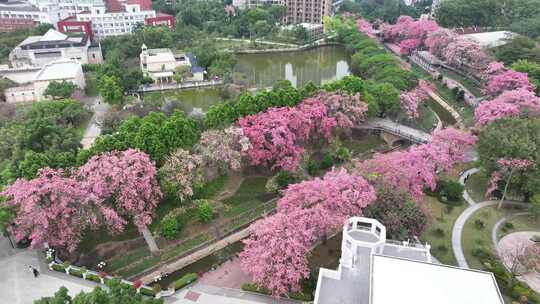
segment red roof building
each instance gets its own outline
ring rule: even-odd
[[[86,35],[91,41],[94,41],[94,35],[92,29],[92,21],[81,21],[77,20],[75,16],[71,16],[62,20],[57,23],[58,29],[61,32],[66,33],[70,32],[75,33],[82,33]]]
[[[175,29],[175,17],[171,15],[162,13],[156,13],[158,14],[154,17],[148,17],[144,20],[146,25],[157,26],[165,25],[171,29]]]

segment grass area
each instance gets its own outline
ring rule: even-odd
[[[461,75],[450,70],[445,69],[441,69],[441,73],[449,78],[453,79],[459,82],[460,83],[468,90],[474,95],[478,97],[484,96],[480,88],[472,81],[468,78]]]
[[[468,178],[465,184],[465,188],[468,192],[472,199],[477,202],[481,202],[486,200],[484,195],[486,190],[486,186],[488,182],[488,178],[481,172],[477,172],[479,173],[474,174]]]
[[[97,85],[97,78],[95,73],[93,72],[86,72],[85,74],[85,78],[86,84],[85,93],[87,96],[94,97],[99,95],[99,93]]]
[[[344,146],[350,150],[354,155],[361,154],[373,150],[375,150],[382,145],[387,143],[377,135],[365,135],[360,138],[355,138],[347,139],[342,142]]]
[[[226,206],[226,210],[224,211],[223,216],[228,217],[233,217],[265,202],[264,194],[267,194],[266,187],[267,177],[259,176],[254,176],[250,177],[246,177],[235,194],[230,197],[225,199],[224,202]]]
[[[214,197],[223,190],[228,181],[228,175],[223,175],[205,184],[201,189],[197,189],[195,193],[193,198],[196,199],[210,199]]]
[[[140,236],[140,234],[135,226],[130,222],[125,228],[122,233],[112,235],[106,228],[102,228],[97,230],[90,230],[83,233],[84,237],[78,246],[77,250],[80,252],[90,252],[96,248],[100,244],[117,241],[123,241],[130,240],[136,238]]]
[[[430,196],[426,196],[424,200],[423,205],[428,216],[429,222],[426,230],[421,237],[421,240],[431,245],[431,254],[444,264],[453,265],[457,265],[457,263],[452,250],[451,238],[453,226],[458,217],[466,207],[464,204],[457,206],[448,207],[449,205],[444,204],[435,197]]]
[[[456,123],[456,121],[450,112],[449,112],[438,103],[432,99],[431,98],[425,103],[435,112],[436,112],[439,117],[442,121],[445,126],[452,125]]]
[[[143,259],[143,258],[151,255],[151,254],[150,250],[146,247],[142,247],[128,253],[128,254],[123,255],[121,258],[112,260],[107,266],[107,271],[109,272],[113,272],[126,266],[139,260]]]
[[[496,205],[481,209],[473,214],[466,223],[463,230],[462,243],[465,256],[471,268],[479,269],[483,269],[483,266],[478,258],[471,253],[477,248],[484,248],[496,254],[496,250],[492,247],[491,234],[494,224],[501,218],[516,213],[523,212],[523,210],[512,207],[504,207],[498,210]],[[501,234],[506,234],[518,231],[529,230],[540,231],[540,224],[536,223],[526,216],[516,218],[510,221],[514,227],[513,229],[505,229],[506,233],[501,231]]]
[[[455,110],[459,113],[463,121],[466,126],[471,126],[474,121],[474,110],[469,106],[464,103],[464,101],[458,101],[451,90],[436,80],[435,84],[437,88],[438,94]]]
[[[511,233],[521,231],[540,231],[540,224],[537,219],[530,215],[520,215],[513,218],[506,222],[508,224],[503,224],[501,228],[498,232],[497,235],[499,239]]]

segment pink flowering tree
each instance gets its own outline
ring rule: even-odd
[[[106,153],[94,156],[84,165],[80,167],[75,174],[76,178],[84,189],[93,194],[99,199],[107,202],[111,207],[111,213],[108,217],[115,217],[120,218],[127,222],[127,218],[131,218],[145,238],[151,250],[156,252],[157,248],[147,227],[152,221],[152,215],[162,195],[156,176],[157,171],[154,163],[147,154],[138,150],[130,149],[125,151]]]
[[[400,53],[403,54],[409,55],[415,50],[419,48],[422,44],[422,40],[417,38],[412,38],[414,39],[406,39],[400,42],[399,45],[400,49]]]
[[[449,44],[441,51],[441,58],[446,61],[446,63],[454,67],[476,75],[481,75],[492,60],[476,42],[462,37],[458,37],[449,42]]]
[[[301,155],[304,150],[302,144],[308,142],[314,134],[321,134],[324,138],[328,140],[332,137],[332,133],[337,124],[336,119],[328,115],[328,109],[320,99],[307,99],[303,102],[294,108],[287,107],[277,108],[270,108],[265,112],[245,117],[239,120],[239,125],[242,127],[244,135],[249,139],[251,146],[246,152],[251,161],[251,165],[265,165],[270,166],[272,170],[283,169],[292,172],[296,171],[299,165]]]
[[[371,38],[375,38],[376,37],[374,31],[373,27],[372,27],[371,23],[364,19],[359,18],[356,22],[358,30],[366,35]]]
[[[535,95],[534,92],[522,88],[517,90],[505,91],[501,94],[492,100],[483,102],[476,108],[475,115],[476,127],[482,127],[498,119],[512,117],[518,117],[524,114],[531,115],[538,115],[540,112],[540,98]]]
[[[324,92],[307,100],[319,100],[328,108],[328,115],[336,120],[337,126],[339,129],[346,130],[351,128],[365,121],[368,110],[368,105],[360,99],[360,95],[338,94],[336,93]]]
[[[400,16],[395,24],[384,29],[383,33],[386,40],[394,43],[398,43],[402,52],[408,54],[422,46],[430,33],[438,30],[439,28],[438,24],[432,20],[420,20],[416,21],[408,16]]]
[[[498,74],[497,74],[490,79],[485,89],[486,93],[492,96],[496,96],[499,95],[505,91],[516,90],[521,90],[534,91],[535,89],[534,85],[530,83],[527,73],[517,72],[512,70],[508,70]]]
[[[230,127],[223,130],[209,130],[202,133],[199,143],[194,149],[197,154],[199,154],[203,162],[206,167],[215,167],[237,171],[241,169],[242,153],[248,150],[250,146],[249,140],[243,133],[243,129],[236,127]]]
[[[494,61],[490,63],[484,71],[482,75],[481,75],[484,80],[488,81],[495,76],[504,73],[508,72],[510,70],[506,67],[505,67],[504,63],[496,61]]]
[[[193,154],[188,151],[181,149],[179,149],[168,157],[159,171],[160,179],[165,190],[169,194],[174,193],[181,200],[186,200],[194,195],[194,189],[203,185],[205,181],[205,173],[203,170],[203,158],[197,154]]]
[[[408,117],[412,119],[415,119],[419,117],[418,107],[422,104],[429,99],[429,96],[424,89],[420,87],[416,87],[416,88],[410,91],[406,92],[402,92],[400,95],[400,101],[402,110],[404,110]]]
[[[31,247],[36,248],[46,243],[51,246],[65,248],[71,252],[75,250],[86,228],[98,228],[103,221],[113,230],[117,230],[123,227],[124,221],[117,217],[107,215],[114,212],[104,205],[102,200],[86,189],[74,178],[67,176],[61,171],[56,171],[46,167],[40,171],[35,179],[31,180],[18,179],[15,183],[5,189],[1,194],[7,198],[6,204],[15,208],[16,212],[13,229],[14,237],[18,241],[28,237],[31,241]]]
[[[309,271],[307,255],[315,243],[319,240],[326,237],[327,232],[339,228],[347,217],[361,215],[363,209],[376,200],[375,191],[363,178],[349,174],[344,170],[327,173],[322,179],[318,178],[290,186],[283,194],[283,198],[278,201],[278,210],[277,214],[257,222],[251,226],[252,235],[246,240],[244,250],[240,255],[243,269],[250,274],[257,285],[271,289],[274,295],[284,295],[290,292],[300,291],[299,281],[309,277]]]
[[[356,167],[360,174],[377,184],[382,185],[390,186],[398,191],[410,193],[412,198],[416,201],[421,201],[424,196],[423,188],[429,188],[434,190],[436,186],[437,175],[437,171],[449,169],[457,163],[470,160],[472,152],[472,148],[476,141],[476,137],[466,132],[449,128],[434,132],[432,139],[429,143],[416,146],[406,151],[397,151],[385,154],[376,154],[373,158],[357,164]]]
[[[498,204],[498,208],[501,208],[507,193],[510,182],[515,172],[520,171],[524,171],[529,169],[534,166],[534,162],[527,159],[512,159],[502,158],[497,161],[499,171],[494,171],[491,176],[487,189],[485,196],[488,198],[494,190],[498,189],[498,184],[500,180],[506,179],[504,188],[501,199]]]
[[[443,57],[443,50],[458,36],[450,30],[442,28],[439,28],[438,30],[428,33],[427,37],[424,42],[425,45],[430,53],[435,56],[441,58]]]

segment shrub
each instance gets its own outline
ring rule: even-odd
[[[294,182],[294,177],[290,172],[286,171],[280,171],[276,176],[276,181],[279,188],[285,188],[290,184]]]
[[[458,101],[464,101],[465,97],[465,93],[464,91],[460,89],[456,95],[457,102]]]
[[[243,285],[242,283],[241,289],[247,291],[264,294],[269,295],[271,294],[271,291],[269,289],[262,287],[258,287],[257,285],[250,283],[244,283]]]
[[[454,202],[461,202],[462,196],[464,189],[463,185],[456,181],[446,180],[441,180],[439,182],[437,190],[442,201],[446,201],[441,198],[446,197],[447,201]]]
[[[478,219],[477,218],[474,222],[474,224],[475,228],[479,230],[483,230],[485,228],[485,224],[482,220]]]
[[[437,245],[437,250],[442,253],[444,253],[448,252],[448,247],[445,245],[439,245],[438,247]]]
[[[60,272],[65,272],[65,268],[67,268],[63,265],[59,264],[53,264],[52,267],[53,270]]]
[[[471,253],[474,257],[476,257],[481,260],[489,260],[493,258],[492,253],[483,247],[477,247],[473,249]]]
[[[434,230],[434,235],[438,237],[443,237],[445,235],[445,231],[443,229],[439,228],[438,228]]]
[[[162,289],[161,285],[160,285],[156,283],[152,285],[152,290],[153,288],[154,293],[156,293],[156,294],[160,292]]]
[[[156,294],[156,292],[152,289],[146,288],[144,287],[140,289],[140,293],[143,295],[154,297]]]
[[[92,281],[99,283],[101,283],[101,280],[99,276],[94,274],[89,273],[89,274],[86,275],[86,279]]]
[[[213,209],[208,200],[198,200],[197,202],[196,200],[197,206],[197,212],[199,221],[203,223],[207,223],[208,222],[212,219],[213,215]]]
[[[164,216],[160,223],[161,233],[165,238],[170,239],[174,238],[183,229],[184,225],[184,217],[186,212],[184,208],[180,207],[172,210]]]
[[[510,222],[506,222],[503,224],[503,228],[502,228],[504,231],[508,231],[514,229],[514,225]]]
[[[82,271],[79,269],[70,268],[69,273],[71,275],[81,278],[83,277],[83,271]]]
[[[334,162],[333,158],[331,154],[327,152],[328,153],[325,153],[321,161],[320,165],[320,169],[325,170],[331,168],[334,164]]]
[[[345,147],[341,146],[336,151],[336,158],[340,161],[346,161],[350,159],[352,155],[349,149]]]
[[[313,300],[313,297],[309,294],[301,292],[292,292],[290,293],[289,294],[289,298],[296,300],[302,301],[304,302],[308,302]]]
[[[315,161],[310,159],[307,163],[306,169],[309,175],[313,176],[316,175],[318,170],[319,170],[319,166],[318,165]]]
[[[174,290],[178,290],[184,287],[197,280],[198,277],[196,273],[188,273],[172,283],[169,287],[169,288],[173,288]]]

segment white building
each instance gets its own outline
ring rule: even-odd
[[[73,15],[83,11],[88,11],[94,6],[98,5],[103,5],[104,1],[102,0],[28,0],[28,2],[32,4],[41,9],[51,7],[56,7],[61,10],[67,13],[67,15]]]
[[[70,37],[51,28],[44,36],[29,36],[9,53],[9,59],[13,68],[36,67],[40,67],[51,62],[61,59],[71,59],[80,61],[83,64],[99,64],[103,62],[101,47],[98,45],[92,45],[87,36],[75,37]]]
[[[376,220],[367,218],[355,217],[347,221],[343,229],[342,254],[338,270],[320,269],[315,296],[314,304],[460,304],[504,304],[493,274],[491,273],[439,264],[431,257],[430,246],[405,242],[394,242],[386,239],[386,228]]]
[[[27,2],[19,1],[9,1],[5,2],[0,2],[0,32],[5,32],[23,28],[31,28],[38,24],[52,24],[55,26],[60,19],[66,17],[66,13],[59,9],[59,7],[54,5],[38,7]]]
[[[150,77],[157,83],[166,83],[173,82],[177,67],[184,66],[192,73],[186,80],[189,81],[200,81],[204,80],[204,69],[198,66],[196,59],[193,55],[185,53],[173,53],[171,49],[166,48],[156,49],[148,49],[143,43],[140,58],[140,67],[143,74]]]
[[[44,93],[51,82],[54,81],[58,82],[67,81],[71,82],[77,86],[79,90],[84,90],[86,85],[81,63],[76,60],[61,59],[47,64],[40,70],[35,75],[29,84],[22,86],[6,89],[5,92],[6,102],[29,102],[41,100],[45,98]]]

